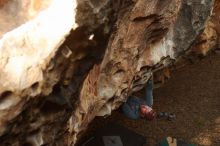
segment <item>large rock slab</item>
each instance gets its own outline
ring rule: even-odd
[[[205,54],[219,43],[218,38],[218,12],[219,3],[212,0],[130,0],[123,1],[119,0],[47,0],[42,2],[37,0],[25,1],[8,1],[0,0],[0,53],[0,139],[3,145],[31,145],[35,146],[44,145],[74,145],[81,134],[95,117],[110,115],[111,111],[119,107],[132,93],[141,89],[152,74],[161,68],[174,64],[189,54]],[[214,9],[212,14],[213,4]]]
[[[52,0],[41,2],[33,0],[29,1],[23,0],[25,1],[8,1],[5,3],[1,4],[0,17],[1,17],[0,24],[0,53],[0,93],[1,97],[0,110],[0,136],[7,132],[8,123],[22,112],[25,108],[25,106],[29,100],[32,100],[40,95],[47,95],[51,92],[53,87],[58,81],[63,68],[61,67],[55,69],[51,64],[52,59],[57,59],[56,54],[60,45],[64,42],[65,38],[69,33],[72,28],[76,26],[74,19],[75,10],[76,4],[71,0],[67,0],[63,2],[56,0],[52,1]],[[60,11],[60,5],[62,5],[62,11]],[[61,71],[52,71],[59,69]]]

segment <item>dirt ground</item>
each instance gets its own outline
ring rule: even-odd
[[[165,137],[170,136],[182,139],[189,142],[199,145],[210,146],[220,146],[220,54],[212,54],[199,62],[188,66],[178,70],[173,73],[171,79],[165,83],[166,84],[162,87],[154,90],[154,109],[157,111],[164,112],[162,111],[175,113],[177,118],[175,121],[170,121],[158,119],[150,122],[145,120],[132,120],[128,119],[122,114],[118,111],[113,112],[112,116],[105,119],[103,118],[97,118],[91,123],[90,128],[92,129],[97,128],[101,128],[101,124],[96,123],[104,123],[108,121],[112,121],[119,124],[123,125],[136,132],[147,137],[147,142],[146,146],[153,146]]]

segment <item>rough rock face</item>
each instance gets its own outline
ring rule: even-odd
[[[13,0],[1,0],[0,3],[0,18],[1,16],[0,25],[0,37],[5,33],[12,30],[17,27],[21,25],[31,19],[37,16],[39,13],[41,11],[48,7],[51,3],[53,1],[49,0],[42,1],[30,0],[17,1]]]
[[[206,55],[209,50],[218,47],[219,41],[219,1],[209,0],[97,0],[46,0],[42,2],[36,0],[10,1],[0,0],[0,50],[0,139],[2,145],[31,145],[35,146],[46,145],[74,145],[81,132],[85,130],[87,126],[95,116],[111,115],[111,111],[119,107],[132,93],[141,89],[153,73],[157,72],[162,68],[180,64],[190,58],[196,58],[198,54]]]

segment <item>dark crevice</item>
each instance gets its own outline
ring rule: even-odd
[[[32,84],[31,88],[34,90],[37,90],[39,86],[39,83],[37,82],[33,84]]]
[[[11,91],[7,91],[3,92],[0,96],[0,102],[1,102],[5,99],[13,94]]]

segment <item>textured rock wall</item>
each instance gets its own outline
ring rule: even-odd
[[[3,145],[31,145],[35,146],[46,145],[56,146],[73,145],[94,117],[110,115],[111,111],[119,107],[121,103],[125,102],[128,96],[142,88],[152,74],[160,72],[164,67],[177,66],[193,58],[197,58],[198,54],[206,55],[210,49],[218,48],[219,40],[219,2],[212,0],[116,0],[50,0],[42,2],[34,0],[28,1],[8,1],[0,0],[0,14],[1,18],[0,23],[0,104],[0,139]],[[15,12],[19,16],[13,19]]]
[[[0,18],[1,16],[0,23],[0,38],[5,33],[12,30],[17,27],[31,19],[35,17],[39,14],[39,12],[45,9],[51,4],[51,0],[40,1],[34,0],[25,0],[21,1],[17,0],[0,0]]]

